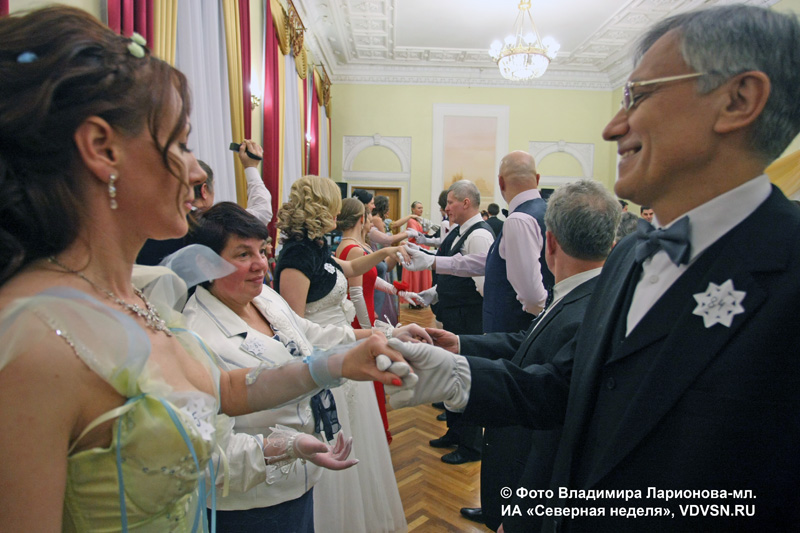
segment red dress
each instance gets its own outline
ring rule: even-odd
[[[370,271],[362,275],[362,289],[368,313],[370,324],[373,325],[375,320],[374,305],[374,293],[377,276],[377,268],[373,267]],[[385,403],[385,393],[383,384],[379,382],[373,382],[387,440],[387,443],[391,444],[392,438],[388,426],[388,418]],[[345,261],[352,248],[360,248],[365,255],[367,252],[360,245],[352,244],[344,248],[339,257]],[[351,325],[355,329],[362,329],[356,316]]]
[[[405,269],[404,268],[402,276],[402,281],[408,283],[409,289],[407,289],[411,292],[419,293],[432,287],[432,274],[430,270],[424,270],[415,272]],[[419,232],[425,234],[421,225],[416,219],[412,218],[407,223],[407,228],[416,230]],[[421,248],[427,249],[428,247],[420,244]],[[409,239],[409,242],[415,242],[415,239]]]

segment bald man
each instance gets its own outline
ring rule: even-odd
[[[539,178],[533,157],[525,151],[515,151],[506,155],[501,162],[498,178],[502,195],[509,206],[509,214],[492,247],[487,253],[431,257],[418,250],[408,249],[413,262],[405,267],[411,270],[431,268],[439,274],[462,276],[485,276],[485,285],[482,317],[484,332],[516,332],[527,329],[533,319],[544,307],[547,291],[554,285],[554,279],[544,260],[545,229],[544,218],[546,204],[537,189]]]

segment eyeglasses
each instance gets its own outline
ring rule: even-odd
[[[630,81],[626,83],[623,89],[623,98],[621,104],[622,108],[627,112],[633,108],[645,94],[635,94],[633,90],[638,87],[671,82],[699,77],[705,75],[705,73],[692,73],[682,75],[672,76],[642,81]]]

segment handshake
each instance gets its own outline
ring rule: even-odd
[[[407,362],[392,362],[386,355],[380,355],[375,359],[379,370],[391,372],[400,378],[401,385],[385,385],[385,389],[390,397],[390,404],[394,409],[439,401],[444,401],[452,411],[463,411],[468,401],[471,382],[470,368],[465,357],[447,350],[457,350],[458,341],[456,336],[443,330],[427,330],[440,346],[436,346],[420,342],[405,342],[398,338],[393,338],[388,341],[388,346],[401,354]]]

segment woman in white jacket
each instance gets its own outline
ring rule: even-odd
[[[267,270],[266,246],[267,228],[237,204],[222,202],[203,213],[189,235],[189,242],[206,245],[237,269],[231,274],[199,286],[184,308],[187,326],[200,334],[217,356],[217,365],[224,370],[253,367],[263,364],[277,366],[312,354],[315,348],[325,349],[368,337],[370,330],[356,331],[349,327],[321,326],[298,316],[280,295],[263,283]],[[321,467],[299,459],[279,466],[265,464],[263,449],[274,437],[276,427],[282,440],[296,433],[312,435],[318,439],[324,431],[327,442],[332,440],[340,427],[330,390],[323,390],[315,395],[269,410],[236,417],[221,442],[228,465],[228,493],[224,496],[222,474],[217,479],[217,532],[275,531],[314,532],[313,489],[321,474]],[[395,334],[402,335],[402,328]]]

